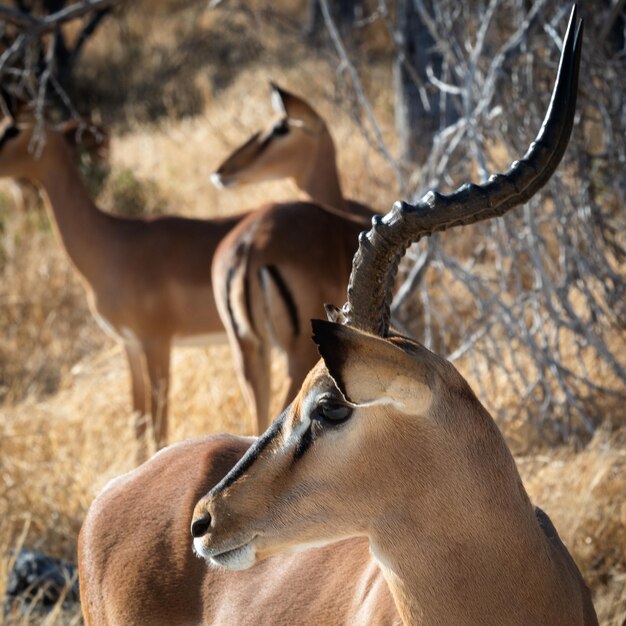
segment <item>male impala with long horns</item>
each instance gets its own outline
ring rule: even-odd
[[[454,366],[416,342],[389,332],[390,289],[399,259],[411,242],[440,229],[495,217],[528,200],[551,176],[566,149],[574,119],[583,24],[573,9],[550,107],[537,139],[521,160],[483,185],[468,185],[447,196],[430,192],[418,205],[399,204],[360,238],[345,308],[332,310],[333,321],[314,321],[314,339],[322,358],[307,377],[296,399],[241,457],[248,441],[226,435],[177,445],[110,486],[97,498],[82,528],[79,550],[82,605],[87,624],[300,624],[551,625],[596,625],[597,620],[587,587],[547,515],[530,503],[511,455],[494,422]],[[190,520],[195,552],[211,566],[193,558],[180,528]],[[196,505],[191,521],[188,508],[205,485],[211,489]],[[215,478],[232,467],[216,485]]]

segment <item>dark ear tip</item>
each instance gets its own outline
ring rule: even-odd
[[[326,361],[329,359],[335,361],[337,356],[337,352],[340,337],[345,335],[347,331],[347,327],[339,323],[318,319],[311,320],[313,333],[312,338],[317,347],[320,356]]]
[[[18,110],[18,106],[16,98],[8,91],[0,86],[0,109],[3,113],[14,121],[15,121],[17,116]]]
[[[341,324],[325,320],[313,319],[311,321],[313,332],[313,340],[316,344],[320,355],[324,362],[330,376],[341,393],[348,402],[352,401],[349,397],[345,386],[342,372],[344,364],[346,360],[346,352],[342,346],[342,342],[338,341],[341,335],[345,335],[350,333],[347,327]]]
[[[325,342],[326,340],[331,339],[336,336],[336,328],[342,326],[336,322],[318,319],[312,319],[311,324],[313,333],[312,337],[319,349],[320,344]]]
[[[7,141],[16,137],[20,134],[20,129],[13,124],[6,128],[4,132],[0,138],[0,147],[4,145]]]

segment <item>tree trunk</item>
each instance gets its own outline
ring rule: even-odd
[[[330,11],[339,31],[344,35],[350,31],[356,19],[357,14],[361,9],[362,0],[330,0],[329,5]],[[312,38],[317,38],[324,29],[324,21],[319,0],[307,0],[307,23],[305,29],[306,35]]]
[[[453,122],[458,117],[449,99],[428,80],[427,67],[431,69],[434,76],[442,79],[443,59],[436,49],[434,40],[423,22],[415,5],[415,0],[397,0],[397,33],[399,44],[399,49],[394,66],[394,74],[396,101],[396,127],[401,144],[401,158],[411,162],[423,162],[429,153],[433,136],[442,126]]]

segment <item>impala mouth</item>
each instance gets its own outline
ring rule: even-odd
[[[213,549],[203,544],[202,538],[196,538],[193,542],[194,549],[197,555],[206,560],[209,564],[220,568],[234,570],[242,570],[247,569],[256,563],[256,550],[253,544],[254,538],[238,546],[224,550],[220,549]]]

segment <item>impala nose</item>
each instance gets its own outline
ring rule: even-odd
[[[191,526],[191,533],[193,538],[199,538],[206,534],[211,524],[211,516],[207,513],[204,514],[193,519]]]

